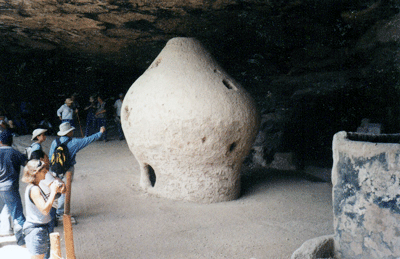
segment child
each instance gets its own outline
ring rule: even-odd
[[[41,158],[48,162],[48,157],[43,151],[41,144],[45,141],[47,137],[46,138],[45,132],[48,130],[39,128],[33,131],[31,140],[36,140],[31,146],[31,150],[30,155],[28,158],[28,160],[35,159],[39,160]]]

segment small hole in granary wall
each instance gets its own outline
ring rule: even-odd
[[[156,175],[153,168],[149,165],[146,166],[146,167],[148,174],[149,180],[151,184],[152,187],[154,187],[156,182]]]
[[[161,62],[162,59],[160,58],[156,60],[151,67],[151,69],[156,68],[154,67],[158,67],[158,66]]]
[[[231,89],[236,90],[236,88],[232,83],[232,82],[226,79],[223,79],[223,83],[227,89],[231,90],[233,90]]]
[[[231,152],[236,148],[236,144],[234,141],[229,147],[229,152]]]
[[[126,107],[125,105],[125,110],[126,114],[125,119],[127,121],[129,119],[130,113],[128,105]]]

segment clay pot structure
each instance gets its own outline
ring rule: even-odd
[[[130,149],[139,163],[141,172],[140,186],[148,192],[166,198],[207,203],[226,201],[236,199],[240,193],[240,171],[243,160],[250,150],[259,128],[259,117],[254,102],[248,93],[218,65],[214,59],[195,38],[172,38],[150,66],[133,84],[127,93],[123,103],[121,116],[123,129]]]
[[[334,135],[333,146],[334,165],[332,169],[334,224],[335,232],[334,236],[335,258],[361,258],[365,259],[372,258],[400,258],[400,152],[399,135],[375,135],[340,132]]]
[[[334,226],[334,234],[316,238],[307,241],[293,253],[291,259],[305,259],[329,258],[344,259],[351,258],[355,259],[400,258],[400,139],[400,134],[366,134],[347,132],[342,131],[335,134],[333,140],[333,164],[332,171]]]

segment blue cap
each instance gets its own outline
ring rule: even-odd
[[[11,132],[9,130],[5,130],[0,133],[0,141],[4,144],[11,144],[12,140],[13,137]]]

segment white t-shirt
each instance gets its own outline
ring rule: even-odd
[[[118,99],[114,104],[114,109],[115,107],[117,116],[121,117],[121,113],[122,103],[121,99]]]
[[[57,111],[57,116],[61,116],[63,118],[61,119],[65,119],[72,120],[73,118],[73,110],[66,104],[62,105]]]

